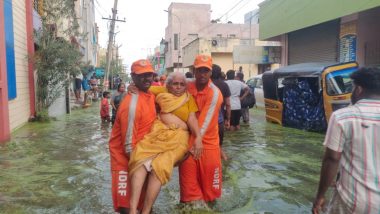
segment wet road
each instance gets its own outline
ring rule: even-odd
[[[48,123],[30,123],[13,133],[11,142],[0,146],[0,213],[113,213],[110,189],[110,178],[108,144],[108,138],[111,127],[100,123],[97,102],[89,109],[74,110],[71,115],[59,118],[55,121]],[[224,165],[223,174],[223,196],[214,206],[213,210],[204,213],[310,213],[311,205],[317,186],[323,149],[322,147],[323,135],[309,132],[281,127],[277,125],[266,123],[263,111],[254,109],[251,113],[251,121],[249,125],[243,125],[239,132],[226,132],[224,148],[230,158]],[[179,196],[178,175],[176,170],[171,182],[163,188],[154,207],[155,213],[193,213],[178,205]]]

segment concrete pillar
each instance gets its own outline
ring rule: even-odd
[[[33,28],[33,4],[32,0],[25,0],[26,14],[26,19],[27,47],[27,51],[29,56],[33,55],[35,50],[34,49]],[[36,113],[35,104],[35,100],[34,69],[32,61],[28,61],[28,71],[29,79],[28,77],[29,86],[30,106],[30,117],[34,117]]]

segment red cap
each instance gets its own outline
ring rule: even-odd
[[[211,56],[205,55],[197,55],[194,62],[194,67],[196,68],[205,67],[211,70],[212,70],[212,60]]]
[[[133,63],[131,67],[131,72],[135,74],[152,73],[154,73],[154,71],[153,67],[149,61],[144,59],[141,59],[134,62]]]

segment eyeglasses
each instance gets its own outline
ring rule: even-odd
[[[173,86],[183,86],[181,87],[186,86],[186,83],[182,82],[181,82],[171,82],[170,84]]]

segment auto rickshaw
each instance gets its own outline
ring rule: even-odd
[[[298,64],[282,67],[272,71],[265,72],[262,77],[263,82],[264,98],[266,113],[266,120],[275,123],[285,126],[313,131],[318,131],[322,132],[326,130],[328,121],[333,111],[348,106],[350,102],[352,87],[352,83],[350,78],[350,74],[359,68],[357,62],[348,62],[346,63],[306,63]]]

